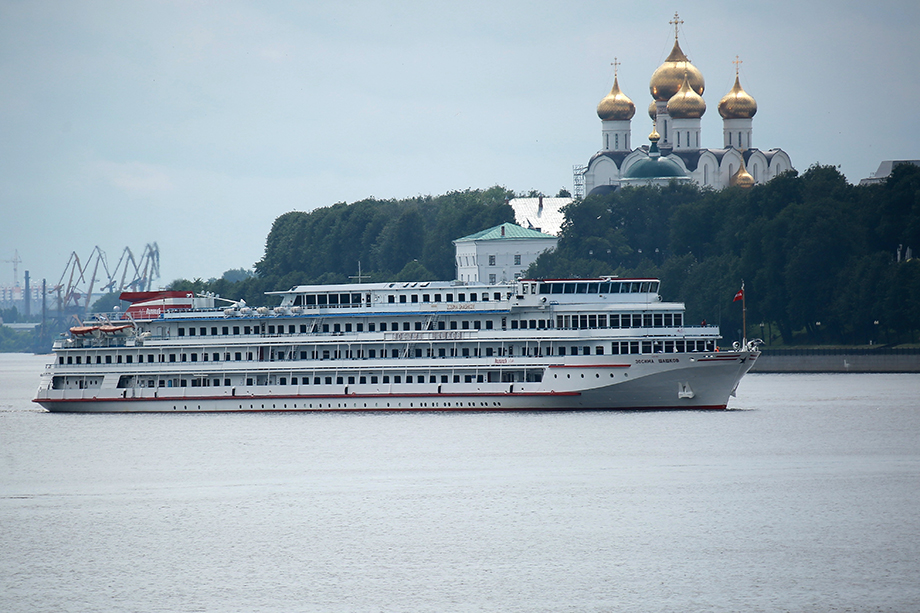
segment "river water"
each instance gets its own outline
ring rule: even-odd
[[[920,611],[920,375],[748,375],[725,412],[408,413],[73,415],[47,413],[30,402],[47,356],[0,355],[0,611],[438,611]]]

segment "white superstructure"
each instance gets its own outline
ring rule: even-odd
[[[719,330],[712,326],[691,326],[685,321],[683,304],[661,302],[657,280],[608,278],[591,280],[522,280],[512,284],[478,285],[443,282],[300,286],[280,293],[280,307],[253,309],[238,303],[224,309],[200,304],[201,298],[173,309],[179,299],[137,294],[129,312],[156,312],[144,304],[160,304],[162,312],[147,319],[101,319],[73,329],[71,336],[55,342],[54,360],[45,373],[35,401],[49,410],[78,412],[314,410],[536,410],[722,408],[759,353],[752,347],[718,352]]]

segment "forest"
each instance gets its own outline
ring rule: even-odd
[[[689,184],[621,189],[606,196],[577,200],[568,206],[557,251],[543,255],[527,272],[532,277],[652,276],[661,278],[663,299],[686,302],[688,320],[720,324],[727,341],[741,337],[741,303],[731,301],[744,283],[749,338],[763,337],[769,345],[852,345],[917,343],[920,330],[920,259],[909,257],[920,245],[920,167],[900,164],[885,183],[864,186],[850,185],[836,167],[814,165],[802,173],[788,172],[763,185],[714,191]],[[266,241],[264,256],[255,266],[254,276],[240,280],[176,280],[170,288],[212,292],[258,304],[268,303],[262,292],[305,284],[355,281],[360,261],[364,281],[454,279],[453,240],[515,218],[507,200],[515,195],[507,189],[497,187],[398,200],[368,200],[282,215],[276,219]]]

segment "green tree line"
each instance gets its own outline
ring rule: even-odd
[[[507,202],[515,193],[496,186],[488,189],[457,191],[438,196],[423,196],[398,200],[378,200],[371,198],[350,204],[340,203],[306,212],[294,211],[278,216],[267,238],[264,257],[255,264],[255,276],[234,281],[226,274],[220,279],[208,281],[179,279],[170,285],[170,289],[201,292],[210,291],[226,297],[243,298],[250,304],[269,304],[264,292],[312,283],[348,283],[357,275],[359,261],[363,280],[369,282],[401,280],[449,280],[455,277],[453,240],[480,230],[514,220],[514,212]]]
[[[621,275],[661,277],[663,299],[687,302],[689,320],[721,324],[725,338],[740,338],[742,323],[741,302],[731,302],[743,280],[746,292],[748,337],[767,336],[788,344],[851,344],[916,342],[920,325],[920,259],[906,260],[907,248],[920,249],[920,167],[900,164],[884,184],[851,186],[834,166],[813,166],[799,176],[794,170],[748,190],[737,188],[714,191],[689,185],[621,189],[611,194],[569,204],[557,251],[541,256],[527,274],[536,277]]]

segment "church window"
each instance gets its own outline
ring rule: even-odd
[[[696,135],[696,147],[698,147],[700,146],[699,139],[699,132],[697,132]]]
[[[732,136],[730,132],[728,134],[728,145],[731,146],[732,144]]]
[[[740,149],[743,145],[742,137],[742,133],[740,131],[738,137],[738,143]]]
[[[604,146],[605,150],[609,150],[609,136],[608,134],[604,134]]]
[[[521,265],[521,255],[519,254],[515,254],[514,257],[514,265]]]
[[[615,135],[615,145],[617,150],[619,150],[619,134]]]
[[[677,146],[680,147],[680,135],[678,131],[677,136]]]

